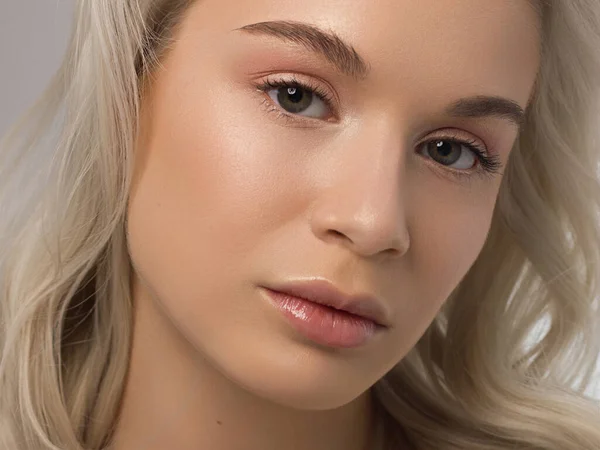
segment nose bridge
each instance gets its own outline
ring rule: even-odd
[[[408,247],[408,232],[406,218],[405,189],[403,188],[405,175],[405,151],[398,126],[393,126],[389,120],[379,117],[356,127],[354,131],[336,143],[339,147],[334,152],[337,163],[336,169],[326,190],[322,192],[313,211],[313,225],[315,232],[323,238],[333,236],[337,239],[342,239],[356,251],[366,255],[384,252],[404,253]]]

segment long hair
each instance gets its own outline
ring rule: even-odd
[[[537,1],[542,58],[525,124],[513,148],[502,182],[488,237],[480,254],[415,347],[372,388],[389,448],[398,448],[401,438],[415,449],[506,450],[512,449],[593,450],[600,449],[600,407],[587,393],[600,351],[600,315],[598,304],[600,285],[600,5],[597,0]],[[116,423],[130,355],[132,320],[130,287],[131,271],[126,244],[126,207],[144,83],[150,77],[173,42],[176,29],[192,0],[92,0],[79,2],[66,59],[40,99],[0,144],[0,450],[99,450],[109,444]]]

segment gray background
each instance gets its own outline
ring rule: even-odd
[[[36,98],[42,91],[57,68],[64,53],[69,35],[73,10],[76,0],[0,0],[0,136],[4,134],[8,127]],[[600,399],[600,384],[596,390],[596,396]]]
[[[6,132],[8,127],[36,98],[42,91],[57,68],[64,53],[69,35],[75,0],[0,0],[0,136]]]

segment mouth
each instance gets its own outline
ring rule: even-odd
[[[352,295],[343,293],[340,289],[336,288],[332,283],[322,279],[311,279],[287,283],[283,283],[271,286],[266,286],[266,288],[283,294],[315,303],[371,321],[381,327],[388,328],[390,327],[389,315],[386,310],[384,303],[375,297],[365,293]]]
[[[270,304],[276,308],[296,331],[311,341],[327,347],[352,348],[364,346],[376,336],[387,330],[385,319],[384,310],[373,304],[371,299],[345,296],[327,284],[313,282],[309,287],[308,284],[279,286],[276,288],[260,286]]]

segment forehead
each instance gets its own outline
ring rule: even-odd
[[[274,20],[291,20],[309,23],[333,32],[352,45],[371,67],[369,83],[387,88],[402,89],[394,92],[426,90],[434,96],[438,93],[447,95],[448,91],[459,91],[463,94],[488,93],[512,98],[522,104],[526,104],[539,64],[539,19],[532,0],[505,0],[497,1],[463,0],[313,0],[292,1],[262,0],[241,3],[237,0],[204,0],[195,4],[190,14],[195,27],[205,29],[207,33],[213,32],[216,39],[254,39],[247,37],[233,36],[230,30],[253,23]]]

